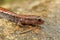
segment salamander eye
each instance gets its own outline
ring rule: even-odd
[[[41,21],[41,19],[38,19],[38,21]]]
[[[37,16],[37,20],[40,21],[41,21],[40,15],[38,18]]]

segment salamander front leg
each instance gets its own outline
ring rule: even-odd
[[[18,25],[21,27],[25,27],[20,23],[22,22],[18,22]]]

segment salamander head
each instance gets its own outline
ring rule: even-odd
[[[37,24],[43,24],[45,22],[40,18],[42,17],[38,17],[37,20]]]

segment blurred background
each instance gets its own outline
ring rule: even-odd
[[[51,1],[49,0],[0,0],[0,6],[8,9],[13,11],[14,12],[18,14],[25,14],[29,15],[27,14],[32,15],[39,15],[40,17],[41,14],[46,17],[46,12],[48,11],[48,7],[47,7],[50,2],[51,4]]]

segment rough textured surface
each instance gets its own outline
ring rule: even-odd
[[[60,16],[59,18],[60,14],[60,0],[31,0],[27,1],[23,1],[19,2],[20,1],[16,2],[17,1],[13,2],[12,6],[10,3],[9,5],[8,9],[9,7],[10,9],[18,14],[22,14],[31,15],[37,15],[41,16],[41,18],[46,22],[43,24],[39,26],[41,27],[34,27],[28,26],[30,27],[26,26],[28,27],[22,27],[22,28],[15,24],[15,23],[8,21],[4,19],[0,19],[0,40],[60,40]],[[26,33],[22,34],[19,34],[22,32],[26,30],[30,30],[31,28],[32,30]],[[8,8],[6,6],[3,7]],[[16,3],[16,4],[15,5],[15,3]],[[19,3],[20,3],[20,4],[19,5]],[[25,5],[24,6],[24,4],[25,4]],[[3,5],[2,4],[2,6],[3,6]],[[17,5],[17,6],[16,7],[16,5]]]

